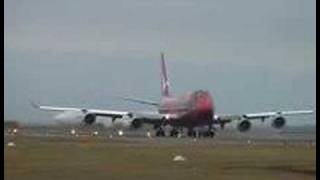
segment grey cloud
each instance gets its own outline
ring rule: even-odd
[[[46,116],[41,116],[30,109],[27,102],[31,98],[46,103],[59,105],[92,106],[99,108],[114,108],[118,109],[145,108],[140,106],[133,106],[111,99],[115,95],[124,94],[157,99],[159,94],[158,69],[159,52],[164,50],[167,55],[173,92],[179,93],[196,88],[208,88],[217,100],[219,112],[252,112],[264,110],[271,106],[275,108],[302,108],[311,104],[315,106],[315,46],[315,0],[280,0],[262,1],[248,0],[240,1],[222,0],[186,1],[176,0],[157,1],[137,0],[107,1],[99,0],[91,1],[81,0],[77,1],[61,0],[52,1],[38,0],[5,0],[4,37],[5,64],[4,93],[5,116],[9,118],[24,118],[36,121]]]

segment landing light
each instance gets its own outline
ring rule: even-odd
[[[151,135],[150,131],[147,131],[147,136],[148,138],[152,138]]]
[[[123,136],[123,131],[121,130],[119,130],[118,133],[119,136]]]
[[[17,133],[18,131],[17,127],[16,129],[15,127],[13,130],[13,133]]]
[[[70,133],[72,134],[70,135],[75,135],[76,131],[73,129],[71,129]]]

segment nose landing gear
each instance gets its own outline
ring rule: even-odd
[[[195,130],[191,129],[189,129],[187,133],[189,137],[191,137],[196,138],[197,136],[197,132]]]
[[[213,127],[213,124],[210,124],[208,128],[208,130],[205,134],[205,136],[213,138],[215,135],[215,131],[213,130],[217,130]]]
[[[215,132],[212,130],[208,130],[208,131],[204,133],[204,137],[209,137],[213,138],[215,136]]]

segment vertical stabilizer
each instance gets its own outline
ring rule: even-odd
[[[162,96],[169,96],[169,81],[168,79],[166,66],[164,57],[164,53],[161,53],[161,92]]]

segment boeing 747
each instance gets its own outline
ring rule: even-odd
[[[165,61],[163,52],[161,55],[161,98],[160,102],[155,102],[147,100],[132,98],[125,98],[126,100],[153,106],[158,110],[154,112],[147,112],[121,111],[81,108],[66,107],[44,106],[33,104],[33,106],[41,110],[63,112],[74,112],[81,115],[81,119],[79,120],[88,125],[95,123],[98,116],[112,118],[112,122],[119,121],[125,121],[133,128],[139,128],[144,124],[152,124],[158,137],[166,136],[164,128],[165,126],[169,125],[173,128],[168,135],[175,137],[181,132],[183,128],[186,128],[188,136],[196,136],[195,127],[207,127],[205,132],[201,133],[205,136],[214,137],[216,130],[215,126],[219,126],[223,130],[225,125],[234,121],[238,121],[237,129],[241,132],[248,131],[252,126],[251,122],[254,120],[259,120],[272,119],[272,127],[279,129],[285,125],[287,116],[309,114],[313,113],[313,110],[276,111],[272,112],[264,112],[244,114],[229,114],[221,115],[216,112],[214,102],[209,92],[205,90],[198,90],[179,96],[173,96],[170,91],[170,86]]]

